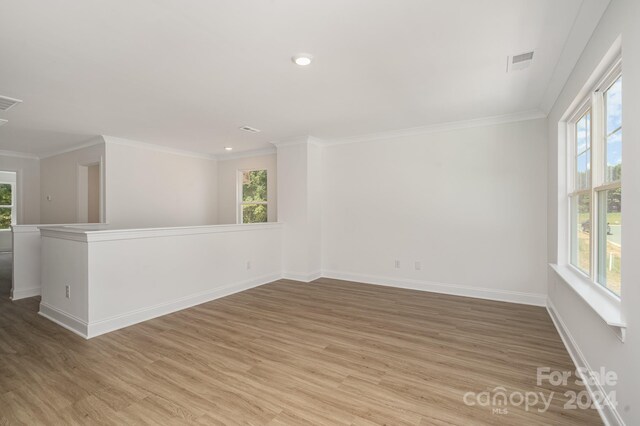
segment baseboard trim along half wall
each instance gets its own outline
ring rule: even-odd
[[[148,307],[103,320],[87,323],[66,313],[41,303],[39,314],[83,337],[88,339],[155,318],[240,292],[272,282],[282,278],[278,275],[268,275],[245,281],[228,285],[157,305]]]
[[[437,293],[499,301],[522,304],[545,307],[547,299],[546,294],[542,294],[519,292],[496,289],[479,288],[467,286],[426,281],[368,275],[337,271],[323,270],[321,276],[327,278],[359,282],[363,283],[423,291]]]
[[[558,332],[576,368],[588,372],[592,375],[593,371],[560,315],[551,300],[547,299],[547,309],[554,325]],[[605,425],[610,426],[616,426],[625,424],[615,406],[609,402],[606,390],[600,384],[593,380],[583,380],[590,395],[592,401],[601,401],[603,395],[606,400],[605,404],[598,404],[598,411]]]
[[[78,335],[82,337],[87,338],[88,323],[74,316],[41,302],[40,305],[39,315],[40,315]]]
[[[40,296],[41,294],[41,287],[37,287],[35,288],[24,289],[18,290],[12,290],[10,298],[14,301],[17,300],[31,297]]]

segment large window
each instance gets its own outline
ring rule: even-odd
[[[621,216],[622,135],[622,77],[620,61],[603,79],[595,90],[576,112],[569,124],[570,170],[568,191],[570,210],[570,263],[593,281],[619,296],[621,292],[621,240],[622,229]]]
[[[15,185],[12,183],[4,183],[0,182],[0,230],[10,228],[12,224],[15,224]]]
[[[247,170],[238,172],[238,181],[239,194],[238,219],[238,223],[254,223],[267,222],[267,170]]]

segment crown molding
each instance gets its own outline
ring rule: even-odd
[[[284,141],[271,141],[272,144],[279,148],[282,147],[292,146],[299,145],[312,145],[321,146],[325,144],[325,141],[310,135],[307,135]]]
[[[86,142],[69,147],[61,150],[50,152],[39,157],[41,159],[45,159],[75,151],[81,149],[87,148],[98,145],[104,144],[104,139],[101,137],[96,137]]]
[[[277,152],[275,147],[268,147],[268,148],[253,150],[243,151],[235,153],[229,153],[219,154],[215,156],[218,161],[225,161],[245,158],[272,155],[276,154]]]
[[[30,159],[37,160],[40,158],[39,157],[33,154],[21,152],[12,151],[4,150],[0,150],[0,156],[4,156],[17,158]]]
[[[467,120],[429,125],[342,138],[330,139],[321,139],[308,135],[288,140],[270,142],[277,148],[306,144],[318,146],[326,146],[356,143],[434,133],[469,128],[496,125],[544,118],[548,115],[538,109],[518,113]],[[206,154],[143,142],[103,135],[82,144],[73,146],[59,151],[52,152],[39,157],[32,154],[0,150],[0,155],[32,159],[44,159],[77,150],[101,144],[115,144],[143,148],[172,154],[205,159],[222,161],[273,154],[278,151],[274,148],[267,148],[228,154]]]
[[[300,145],[309,143],[308,142],[308,136],[302,136],[296,138],[284,141],[272,141],[271,143],[275,146],[279,148],[282,147]]]
[[[137,147],[171,154],[205,159],[212,160],[216,160],[216,155],[200,153],[186,150],[178,149],[160,145],[137,141],[110,136],[106,135],[102,135],[87,142],[69,147],[61,150],[48,153],[39,157],[40,159],[44,159],[67,153],[81,149],[90,147],[101,144],[116,144],[126,146]]]
[[[142,148],[170,154],[212,160],[217,160],[216,156],[212,154],[208,154],[185,150],[154,144],[143,142],[103,135],[104,141],[108,144],[114,144]]]
[[[323,140],[322,145],[329,146],[373,141],[378,140],[421,135],[455,130],[504,124],[515,122],[546,118],[546,114],[538,110],[532,110],[518,113],[475,119],[443,123],[402,129],[337,139],[329,139]]]

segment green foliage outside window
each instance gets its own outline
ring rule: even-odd
[[[242,211],[243,217],[243,223],[258,223],[267,222],[267,205],[263,204],[245,204]]]
[[[11,205],[12,203],[12,198],[11,185],[9,184],[0,184],[0,205],[4,206]]]
[[[8,206],[12,205],[12,189],[10,184],[0,184],[0,205],[4,206]],[[11,214],[12,209],[9,207],[0,207],[0,229],[8,229],[11,225],[12,221]]]
[[[610,176],[610,181],[616,181],[621,179],[621,170],[622,164],[618,164],[614,166],[609,166],[607,167],[608,171],[608,175]]]
[[[242,180],[242,223],[256,223],[267,222],[267,204],[262,204],[267,202],[267,170],[243,171]]]

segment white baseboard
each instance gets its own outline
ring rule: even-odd
[[[24,289],[18,290],[13,290],[12,288],[11,295],[10,299],[14,301],[20,299],[38,296],[42,295],[41,294],[41,287],[37,287],[35,288]]]
[[[103,320],[89,323],[86,338],[91,338],[135,324],[178,311],[210,301],[272,282],[280,278],[280,274],[273,274],[264,276],[214,289],[185,297],[165,303],[145,308]]]
[[[338,271],[322,270],[322,277],[359,282],[363,283],[417,290],[461,296],[530,305],[546,307],[546,295],[542,294],[518,292],[495,289],[480,288],[467,286],[416,280],[359,274]]]
[[[303,282],[308,283],[322,277],[323,276],[321,271],[314,271],[316,272],[308,273],[287,272],[283,272],[282,277],[284,279],[299,281]]]
[[[46,318],[83,337],[89,339],[113,331],[155,318],[191,307],[252,288],[260,286],[280,279],[280,274],[272,274],[210,290],[165,303],[137,310],[103,320],[88,323],[82,320],[41,302],[39,314]]]
[[[78,335],[87,339],[87,332],[88,326],[86,322],[74,316],[50,306],[42,302],[40,304],[39,316],[40,315],[52,321]]]
[[[591,372],[593,372],[582,352],[570,332],[551,300],[547,298],[547,309],[552,320],[566,348],[576,367]],[[597,406],[599,413],[605,425],[610,426],[624,426],[624,422],[614,405],[610,404],[607,397],[607,404]],[[601,401],[601,395],[607,395],[605,389],[598,383],[590,383],[585,381],[585,385],[593,401]]]

